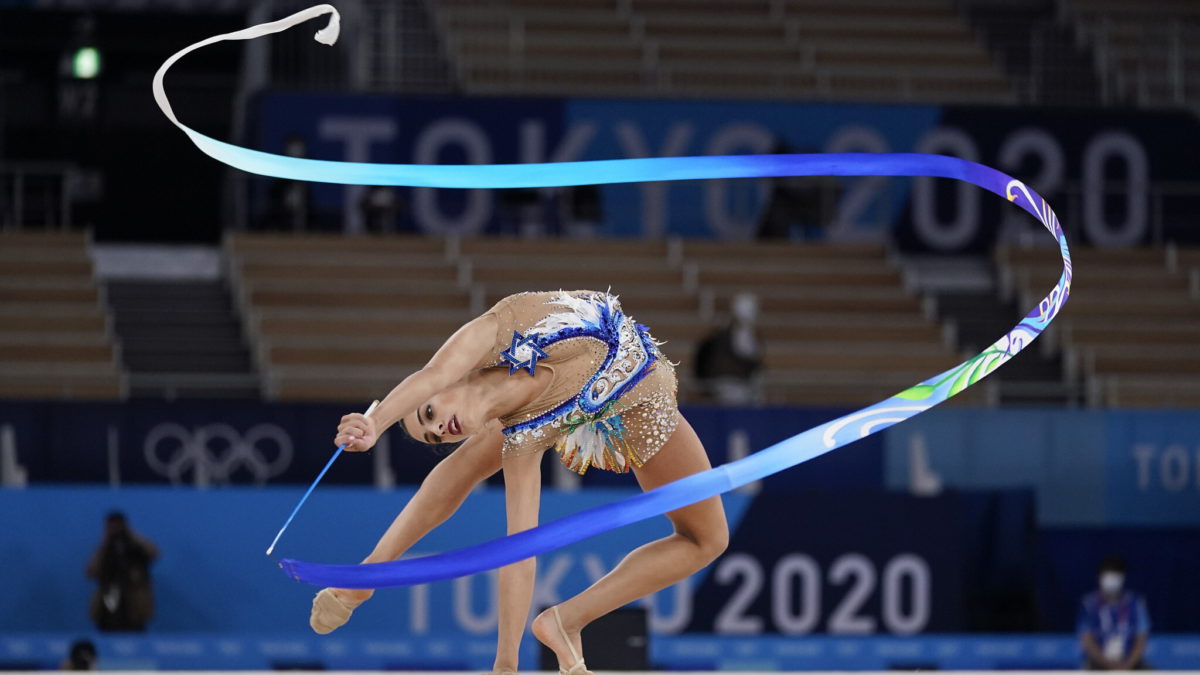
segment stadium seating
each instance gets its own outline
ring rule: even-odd
[[[87,236],[81,233],[26,233],[18,231],[3,231],[0,237],[0,397],[113,399],[122,396],[125,388],[99,286],[94,280]]]
[[[460,83],[471,93],[520,91],[527,94],[587,95],[639,95],[831,98],[842,100],[878,100],[1014,102],[1013,87],[947,0],[720,0],[585,0],[565,3],[551,0],[444,0],[431,6]]]
[[[1123,406],[1200,406],[1200,356],[1194,346],[1200,343],[1200,250],[1149,249],[1080,250],[1073,253],[1073,272],[1077,281],[1065,309],[1048,332],[1049,345],[1062,344],[1070,376],[1084,386],[1092,405]],[[1057,280],[1062,267],[1050,249],[1005,249],[998,251],[998,262],[1012,288],[1027,306],[1033,306]]]
[[[533,289],[609,288],[621,296],[625,311],[649,323],[669,358],[678,362],[683,397],[695,400],[698,390],[691,373],[696,344],[725,317],[730,299],[740,291],[755,292],[761,305],[766,365],[763,386],[765,402],[822,405],[868,404],[953,365],[960,359],[947,344],[940,327],[925,315],[921,300],[906,291],[901,274],[889,262],[882,246],[810,246],[717,242],[643,242],[555,240],[537,242],[540,262],[535,270],[526,264],[528,241],[496,239],[441,240],[413,238],[288,237],[232,234],[226,241],[233,284],[256,350],[257,364],[269,396],[289,400],[366,400],[380,395],[424,363],[455,328],[509,293]]]
[[[766,364],[761,396],[764,403],[812,405],[859,405],[875,401],[955,364],[962,357],[881,247],[868,245],[789,245],[688,240],[641,242],[636,246],[617,240],[540,240],[538,269],[526,265],[527,240],[255,235],[236,234],[225,239],[231,281],[268,397],[290,400],[359,400],[378,396],[423,364],[454,329],[507,294],[535,288],[608,288],[622,296],[626,311],[650,324],[668,356],[678,363],[683,399],[701,400],[691,363],[698,343],[726,317],[735,294],[749,291],[759,299]],[[1104,406],[1200,406],[1200,270],[1200,249],[1076,250],[1073,261],[1078,280],[1069,303],[1040,349],[1063,352],[1067,380],[1083,391],[1089,404]],[[119,398],[128,394],[128,377],[122,373],[100,286],[95,282],[85,234],[0,234],[0,317],[0,397]],[[1021,307],[1033,307],[1058,278],[1060,266],[1051,248],[1003,248],[996,255],[1005,290],[1017,295]],[[955,402],[987,400],[987,387]]]
[[[1098,49],[1100,63],[1105,66],[1116,90],[1116,98],[1143,105],[1200,106],[1200,50],[1196,47],[1200,32],[1200,5],[1192,0],[1141,0],[1137,2],[1118,0],[1066,0],[1063,4],[1066,15],[1075,21],[1079,31]]]

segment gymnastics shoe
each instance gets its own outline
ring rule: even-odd
[[[314,596],[310,618],[310,625],[315,632],[322,635],[330,633],[348,621],[355,607],[349,606],[337,598],[330,588],[324,588]]]
[[[563,641],[566,645],[572,657],[574,664],[568,669],[559,669],[560,675],[592,675],[591,671],[587,670],[584,660],[580,658],[566,632],[560,617],[557,606],[553,606],[551,610],[556,626]]]

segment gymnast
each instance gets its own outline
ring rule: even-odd
[[[533,528],[538,522],[541,453],[552,447],[566,467],[581,474],[591,467],[623,473],[632,470],[643,491],[711,468],[704,446],[677,408],[675,371],[645,327],[624,314],[615,295],[591,291],[522,293],[504,298],[484,314],[457,329],[422,369],[401,381],[369,415],[354,413],[343,416],[333,442],[357,453],[372,448],[382,432],[397,422],[410,437],[431,445],[462,443],[435,467],[378,542],[364,564],[395,560],[435,527],[450,517],[477,484],[503,469],[509,534]],[[708,565],[727,548],[728,529],[719,495],[667,513],[675,532],[631,551],[612,571],[579,594],[540,613],[532,622],[533,635],[557,655],[561,674],[586,675],[580,632],[586,625],[613,610],[677,582]],[[501,568],[498,589],[498,641],[493,673],[514,673],[535,582],[535,557]],[[373,590],[324,588],[314,598],[310,624],[317,633],[327,634],[347,621],[353,609],[373,595]]]
[[[620,511],[603,507],[590,510],[610,517],[599,521],[589,511],[555,521],[555,542],[530,538],[496,555],[508,561],[666,511],[675,534],[632,551],[614,570],[580,594],[538,615],[531,626],[536,637],[556,653],[563,673],[587,673],[581,654],[580,629],[599,616],[680,580],[711,563],[727,547],[728,531],[718,494],[825,454],[917,415],[976,384],[1035,340],[1058,314],[1070,295],[1072,274],[1068,244],[1060,222],[1048,203],[1022,182],[986,166],[948,156],[919,154],[863,154],[660,157],[611,161],[439,166],[320,161],[255,151],[209,138],[178,121],[162,86],[167,70],[184,55],[217,41],[254,39],[329,13],[330,22],[313,37],[323,45],[337,42],[340,16],[326,3],[275,21],[204,39],[171,55],[154,74],[152,89],[160,109],[200,150],[231,167],[266,176],[340,184],[453,188],[533,188],[651,181],[794,176],[916,176],[958,179],[1000,195],[1037,218],[1058,243],[1064,266],[1058,285],[1014,327],[985,351],[887,399],[814,427],[737,461],[712,469],[696,434],[676,410],[674,371],[645,329],[625,317],[613,296],[592,292],[522,294],[507,298],[451,336],[424,368],[402,381],[371,414],[344,416],[334,442],[356,452],[371,448],[381,432],[399,421],[410,436],[432,444],[464,442],[434,469],[364,562],[393,561],[454,512],[474,486],[503,468],[505,476],[508,528],[512,534],[537,527],[541,452],[552,446],[566,465],[581,472],[592,466],[622,472],[632,469],[641,487],[659,497]],[[494,671],[515,673],[519,643],[531,601],[536,561],[530,557],[501,568],[498,645]],[[337,629],[373,591],[325,588],[315,597],[310,624],[321,634]],[[338,567],[284,559],[280,565],[293,578],[307,582]],[[401,585],[413,566],[401,562],[368,585]],[[354,583],[339,569],[333,586]],[[466,550],[444,554],[459,563]]]

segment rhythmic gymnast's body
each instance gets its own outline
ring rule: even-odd
[[[552,447],[569,468],[582,474],[590,467],[632,473],[645,491],[711,467],[699,437],[677,411],[675,373],[645,328],[623,314],[615,296],[587,291],[511,295],[454,333],[423,368],[397,385],[369,417],[356,413],[343,416],[334,442],[352,451],[367,451],[390,425],[399,422],[413,439],[432,444],[466,441],[432,470],[415,494],[381,538],[364,563],[392,561],[456,511],[476,484],[503,469],[509,534],[533,528],[538,522],[541,453]],[[531,626],[536,638],[556,653],[562,673],[585,674],[580,632],[588,623],[626,604],[686,578],[711,563],[728,545],[728,529],[719,496],[667,513],[675,533],[632,550],[611,572],[577,595],[537,615]],[[518,669],[518,649],[531,604],[536,559],[531,558],[500,569],[496,673],[510,673]],[[348,620],[352,610],[372,595],[372,590],[324,589],[315,597],[310,622],[315,631],[327,634]]]

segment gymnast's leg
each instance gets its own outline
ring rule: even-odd
[[[725,550],[728,544],[728,529],[720,497],[715,496],[666,514],[674,527],[674,534],[644,545],[631,552],[610,572],[587,589],[557,606],[558,616],[575,652],[582,659],[580,632],[588,623],[626,604],[680,581],[708,565]],[[679,425],[662,449],[634,473],[644,491],[711,468],[703,446],[691,426],[681,416]],[[574,665],[571,648],[563,641],[552,610],[546,610],[536,617],[532,626],[535,636],[555,652],[563,669],[569,669]]]

